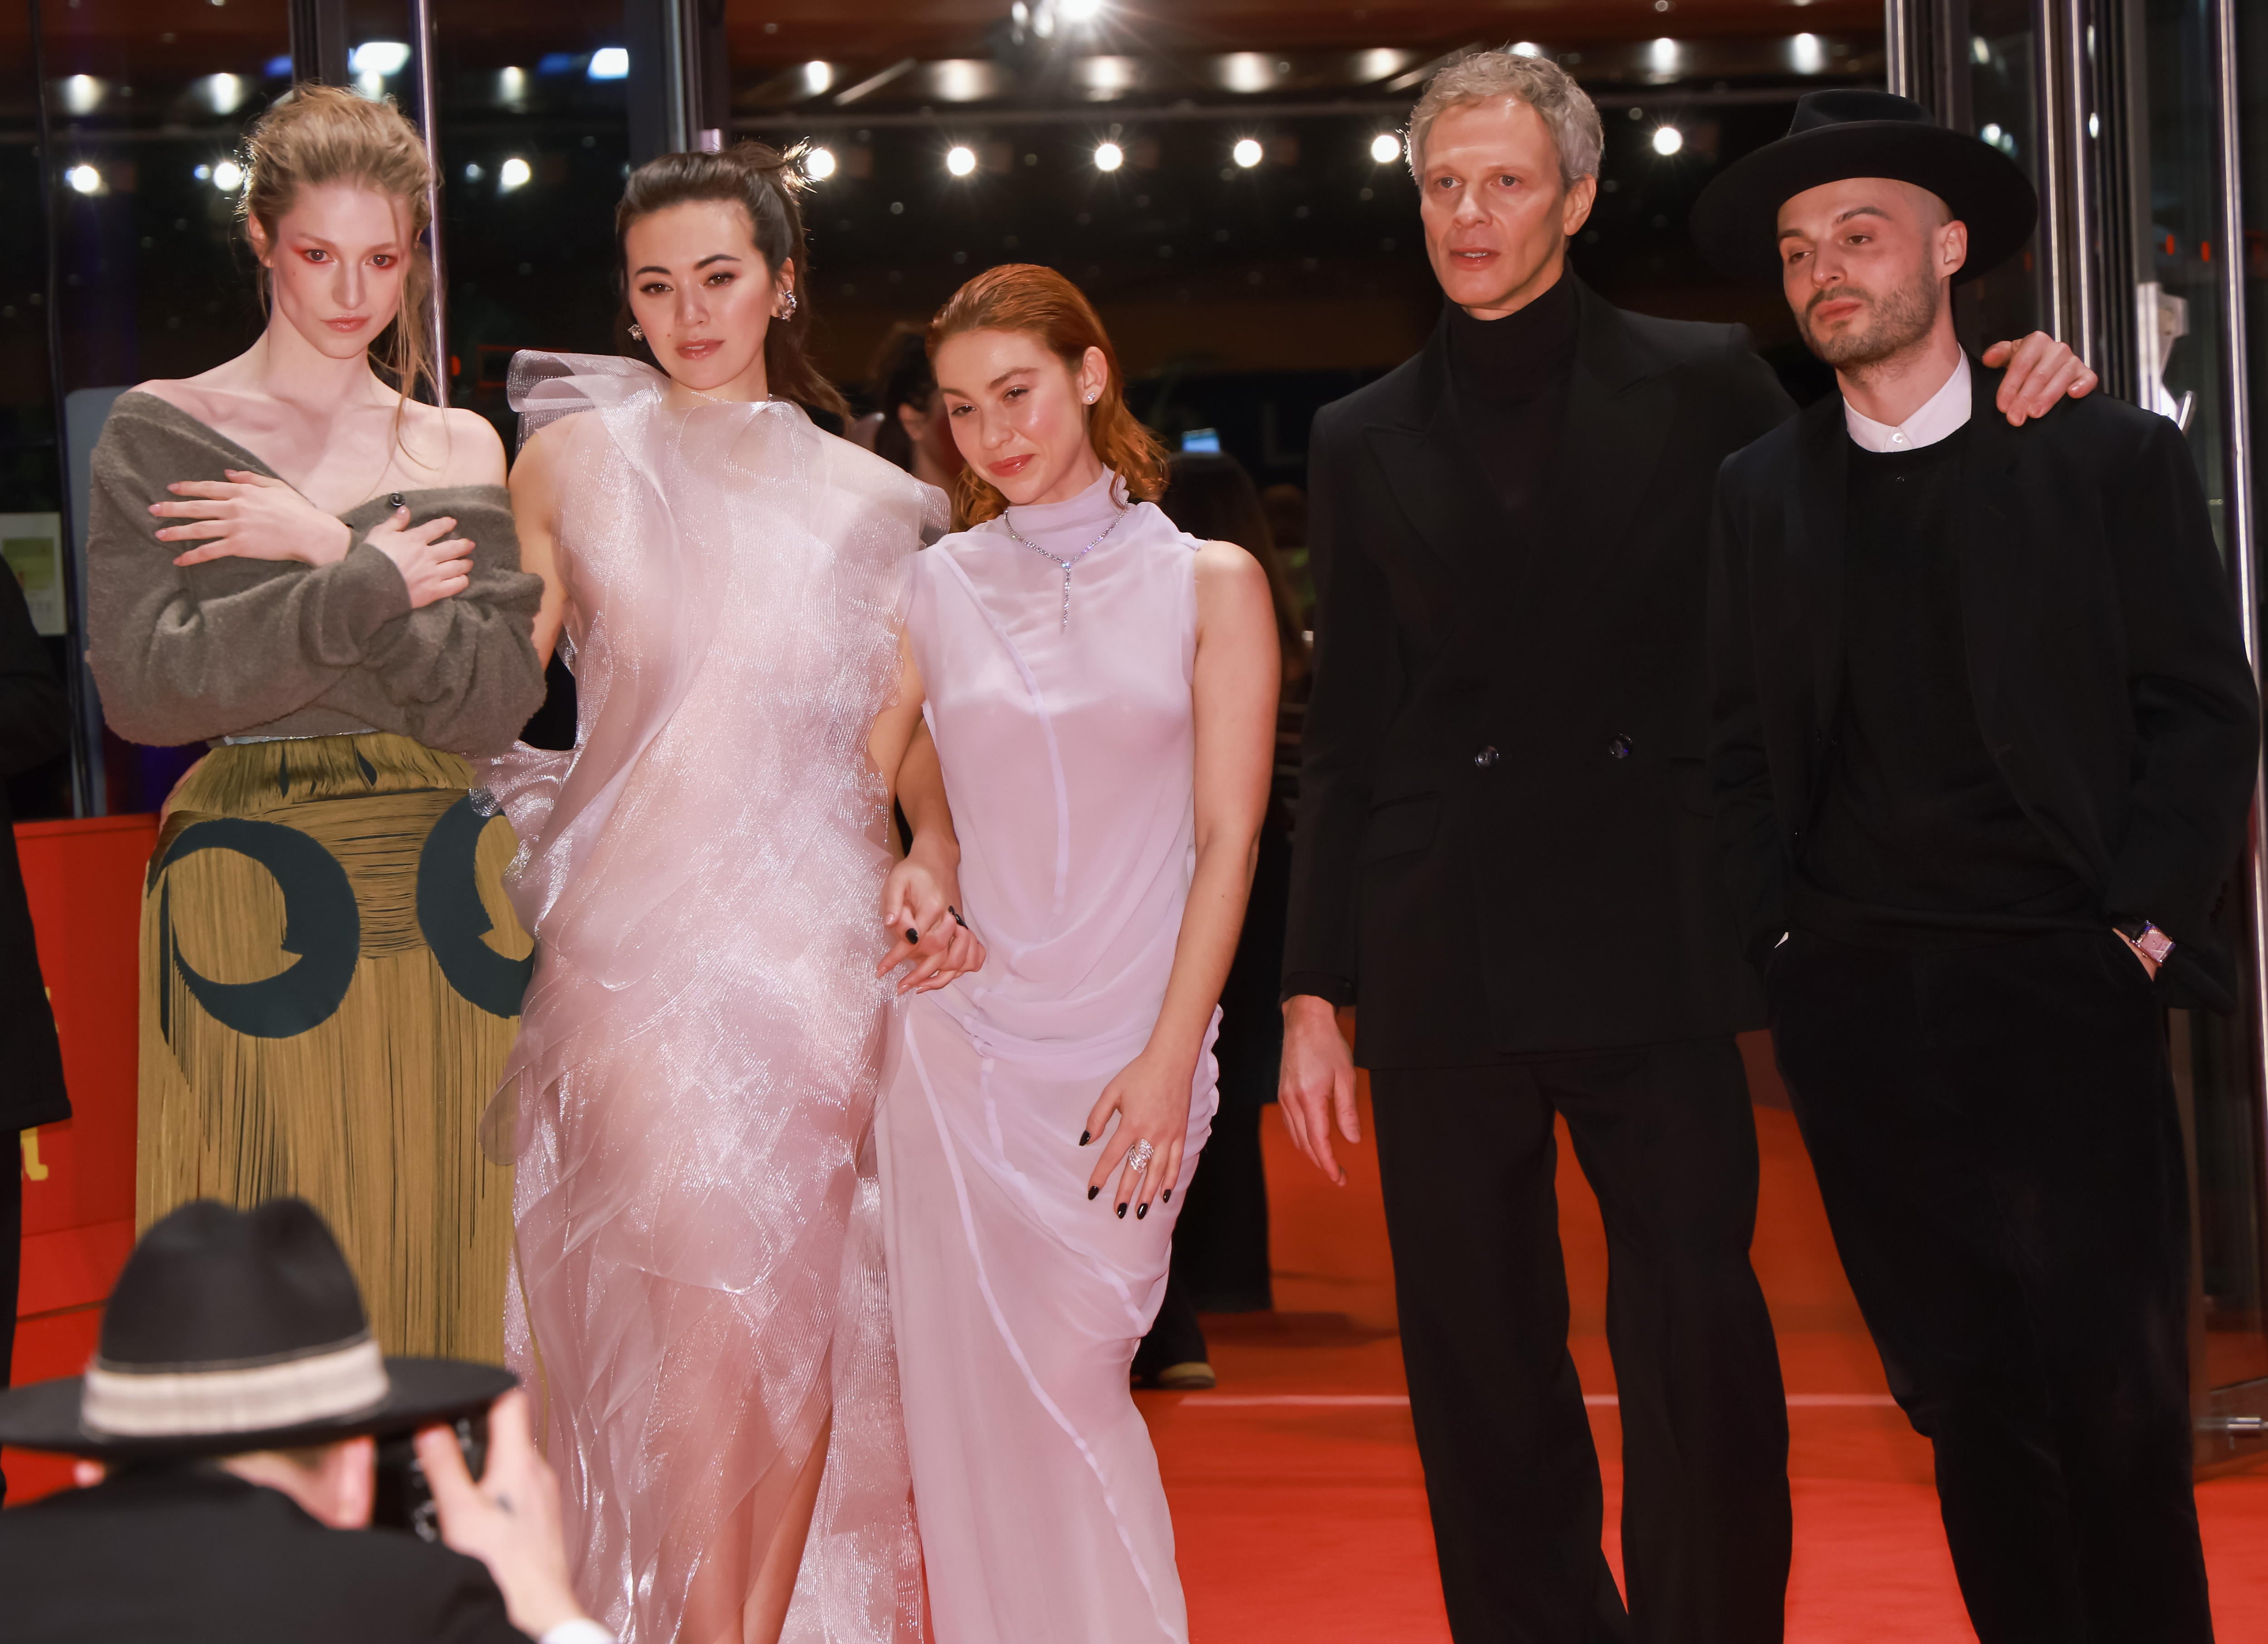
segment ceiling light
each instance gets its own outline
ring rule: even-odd
[[[1232,159],[1238,166],[1248,169],[1259,166],[1263,157],[1263,145],[1256,139],[1246,137],[1237,141],[1232,151]]]
[[[357,77],[369,76],[387,77],[400,73],[409,62],[412,48],[405,41],[373,41],[355,47],[349,54],[349,68]]]
[[[1090,24],[1099,19],[1106,8],[1106,0],[1057,0],[1056,10],[1064,21],[1075,24]]]
[[[1677,68],[1680,53],[1679,43],[1667,36],[1653,40],[1648,48],[1649,66],[1657,73],[1668,74],[1675,71]]]
[[[617,80],[628,77],[630,65],[628,49],[621,47],[602,47],[592,54],[586,71],[587,78],[593,80]]]
[[[966,177],[971,175],[977,168],[977,158],[974,151],[964,145],[956,145],[948,150],[945,161],[947,171],[954,177]]]
[[[225,194],[233,194],[245,181],[245,169],[238,163],[230,159],[223,159],[211,167],[210,181],[216,188]]]
[[[103,180],[99,172],[93,166],[83,163],[69,167],[63,173],[65,183],[76,192],[85,195],[93,195],[102,191]]]
[[[485,175],[484,169],[477,164],[468,164],[463,167],[462,175],[464,181],[468,183],[476,183],[482,181]]]
[[[1532,58],[1542,58],[1545,55],[1542,47],[1533,41],[1519,41],[1509,48],[1513,55]]]
[[[1684,139],[1682,132],[1676,126],[1665,124],[1655,129],[1652,137],[1652,146],[1657,154],[1663,157],[1674,156],[1683,149]]]
[[[1370,155],[1374,163],[1383,165],[1394,163],[1402,157],[1402,141],[1397,134],[1382,132],[1373,136],[1370,145]]]
[[[242,104],[247,93],[247,84],[241,77],[232,73],[221,72],[206,76],[199,84],[199,88],[208,106],[216,115],[228,115]]]
[[[1122,166],[1124,161],[1123,151],[1117,144],[1107,141],[1098,144],[1094,152],[1094,161],[1097,168],[1105,173],[1115,172]]]
[[[517,103],[524,100],[527,93],[527,75],[525,69],[514,66],[504,68],[498,71],[497,86],[499,99],[507,103]]]
[[[831,89],[835,77],[833,69],[826,61],[808,61],[803,65],[802,77],[806,95],[814,96],[821,94]]]
[[[66,77],[62,84],[63,99],[66,111],[73,114],[90,114],[100,103],[108,89],[105,82],[94,77],[84,74],[76,74]]]
[[[1247,51],[1228,54],[1220,60],[1221,82],[1227,90],[1241,93],[1253,93],[1266,91],[1275,84],[1277,76],[1275,60],[1271,55]]]
[[[1389,77],[1400,72],[1412,62],[1413,54],[1388,48],[1373,48],[1359,53],[1357,58],[1357,80],[1366,84]]]
[[[1797,73],[1815,74],[1825,70],[1827,61],[1825,43],[1820,36],[1808,32],[1793,36],[1790,47],[1790,55],[1793,67]]]
[[[532,181],[532,168],[526,159],[519,157],[512,157],[505,159],[499,167],[497,176],[500,189],[505,191],[516,189]]]
[[[817,181],[824,181],[835,175],[837,169],[837,160],[830,149],[821,146],[812,148],[804,154],[802,164],[806,174]]]

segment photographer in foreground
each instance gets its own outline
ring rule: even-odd
[[[53,1644],[137,1640],[475,1644],[612,1644],[611,1634],[584,1614],[567,1581],[554,1475],[531,1443],[524,1400],[503,1369],[450,1360],[382,1357],[370,1334],[354,1275],[319,1214],[303,1201],[284,1198],[242,1213],[210,1200],[183,1205],[149,1229],[120,1275],[88,1374],[0,1395],[0,1443],[80,1456],[80,1488],[0,1515],[0,1590],[8,1593],[11,1639]],[[381,1493],[379,1439],[413,1431],[442,1545],[369,1524]],[[448,1424],[488,1412],[488,1462],[476,1485]]]

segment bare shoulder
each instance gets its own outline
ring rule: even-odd
[[[1195,568],[1201,597],[1209,585],[1232,596],[1256,589],[1263,600],[1269,596],[1266,573],[1257,559],[1245,548],[1226,541],[1200,541],[1195,553]]]
[[[523,442],[511,463],[511,483],[516,490],[526,484],[549,486],[583,415],[579,412],[549,421]]]
[[[1272,597],[1264,569],[1252,554],[1240,545],[1222,541],[1201,541],[1195,552],[1195,592],[1200,629],[1224,627],[1224,631],[1264,630],[1273,641],[1274,627]]]
[[[488,419],[468,409],[435,407],[412,401],[404,405],[406,446],[420,467],[434,471],[436,485],[449,487],[504,484],[507,477],[504,443]]]

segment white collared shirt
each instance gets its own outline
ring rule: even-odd
[[[1867,417],[1845,400],[1845,424],[1851,439],[1864,449],[1876,453],[1896,453],[1918,449],[1939,442],[1963,427],[1971,417],[1971,372],[1966,352],[1960,354],[1951,376],[1937,392],[1902,424],[1892,425]]]

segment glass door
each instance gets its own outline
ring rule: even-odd
[[[1971,343],[2040,326],[2070,341],[2102,372],[2105,387],[2176,422],[2197,465],[2257,669],[2268,621],[2259,599],[2257,461],[2245,360],[2268,358],[2260,285],[2268,276],[2268,233],[2243,223],[2268,224],[2261,205],[2268,161],[2268,0],[1889,0],[1896,88],[2015,158],[2040,188],[2043,221],[2029,252],[1962,295],[1962,335]],[[2268,984],[2262,961],[2267,851],[2257,800],[2247,850],[2217,906],[2219,936],[2241,969],[2238,1008],[2231,1015],[2169,1010],[2167,1029],[2192,1172],[2193,1376],[2198,1464],[2208,1467],[2247,1460],[2268,1445],[2268,1132],[2263,1123]]]

